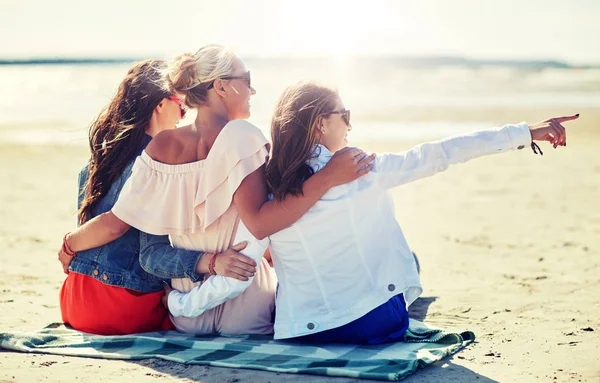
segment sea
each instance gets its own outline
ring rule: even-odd
[[[349,136],[350,141],[385,141],[401,139],[418,140],[455,134],[499,124],[497,117],[476,111],[542,108],[555,109],[558,115],[600,106],[600,66],[575,66],[553,61],[491,61],[454,58],[405,58],[383,57],[353,58],[348,57],[316,58],[250,58],[243,60],[251,71],[253,87],[258,91],[251,101],[252,115],[249,120],[270,136],[270,118],[277,100],[287,85],[302,81],[315,81],[337,88],[346,107],[351,110],[353,129]],[[45,59],[41,60],[0,60],[0,143],[85,145],[89,125],[112,97],[134,59]],[[180,124],[187,124],[194,119],[193,111]],[[457,114],[478,116],[474,118],[456,118]]]

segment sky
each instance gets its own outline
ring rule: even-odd
[[[483,59],[538,60],[554,59],[576,64],[600,64],[600,0],[397,0],[235,0],[106,0],[98,1],[62,0],[0,0],[0,58],[91,57],[162,57],[186,51],[194,51],[204,44],[216,43],[232,47],[243,57],[392,55],[409,56],[455,56]]]

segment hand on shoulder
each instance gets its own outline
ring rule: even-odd
[[[352,147],[347,147],[336,152],[328,163],[321,172],[327,175],[327,179],[332,187],[337,186],[351,182],[371,171],[373,167],[375,158],[375,154],[368,154],[358,148]]]

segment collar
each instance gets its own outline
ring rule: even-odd
[[[312,156],[307,162],[308,165],[312,167],[315,172],[321,170],[330,160],[333,155],[325,146],[321,144],[317,144],[314,149]]]

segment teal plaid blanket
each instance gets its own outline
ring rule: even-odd
[[[336,344],[316,346],[287,341],[274,341],[271,336],[195,336],[171,331],[119,336],[100,336],[83,333],[69,328],[62,324],[52,324],[40,331],[27,333],[11,332],[0,333],[0,347],[9,350],[26,352],[109,359],[134,360],[157,358],[180,363],[263,370],[277,372],[385,380],[399,380],[430,364],[456,352],[474,340],[475,336],[471,331],[451,332],[442,330],[411,319],[409,329],[403,342],[372,346],[353,346]]]

